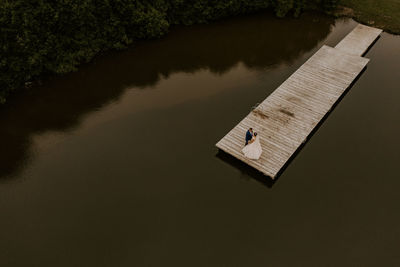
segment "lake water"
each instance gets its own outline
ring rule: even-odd
[[[248,113],[253,105],[263,100],[324,44],[333,46],[357,25],[350,19],[334,19],[311,14],[304,15],[299,19],[277,19],[267,14],[226,20],[208,25],[175,28],[162,40],[140,42],[129,50],[109,53],[84,66],[76,73],[51,78],[32,88],[14,95],[0,110],[0,266],[279,266],[400,266],[400,172],[400,37],[384,33],[366,56],[371,59],[367,69],[275,183],[217,151],[214,144]]]

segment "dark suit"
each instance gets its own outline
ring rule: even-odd
[[[252,139],[253,135],[249,130],[246,132],[245,143],[246,146],[251,139]]]

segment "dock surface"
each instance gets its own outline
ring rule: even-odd
[[[240,160],[271,178],[275,179],[285,165],[332,108],[335,104],[361,73],[370,60],[362,56],[379,36],[382,30],[360,24],[351,32],[334,48],[327,46],[323,46],[280,86],[253,110],[216,144],[218,148]],[[260,160],[252,160],[245,158],[241,151],[244,146],[246,132],[251,127],[258,135],[263,151]]]

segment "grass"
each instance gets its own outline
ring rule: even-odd
[[[340,15],[349,16],[362,23],[383,29],[388,32],[398,34],[400,34],[400,0],[340,0],[342,7],[338,13]]]

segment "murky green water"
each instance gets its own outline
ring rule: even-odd
[[[366,71],[284,172],[275,184],[227,157],[218,154],[214,144],[250,111],[251,106],[262,100],[276,88],[323,44],[334,45],[356,26],[352,20],[337,20],[308,14],[299,19],[275,19],[268,15],[256,15],[202,26],[175,29],[163,40],[140,43],[131,50],[102,56],[76,73],[52,79],[12,98],[0,111],[0,266],[400,266],[400,195],[399,191],[400,129],[400,38],[385,33],[366,56],[371,59]]]

